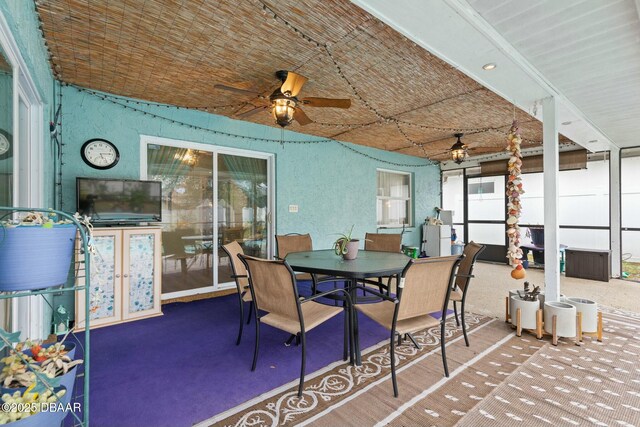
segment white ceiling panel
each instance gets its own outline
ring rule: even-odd
[[[621,147],[640,145],[640,50],[640,17],[637,0],[541,0],[525,2],[517,0],[496,1],[492,0],[468,0],[468,4],[525,58],[615,144]]]

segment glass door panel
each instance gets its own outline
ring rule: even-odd
[[[207,287],[213,288],[214,283],[212,259],[213,235],[213,152],[159,145],[149,144],[147,148],[147,179],[162,182],[162,243],[163,249],[162,294],[175,293],[188,294],[195,290],[202,291]]]
[[[268,197],[269,193],[268,180],[268,163],[267,159],[224,154],[219,154],[217,162],[217,225],[218,246],[217,250],[218,264],[218,284],[233,282],[229,260],[220,246],[233,241],[238,241],[243,248],[245,254],[263,258],[268,258]]]
[[[481,255],[479,259],[497,262],[506,262],[506,214],[505,191],[505,176],[471,177],[467,179],[467,216],[467,240],[488,245]]]

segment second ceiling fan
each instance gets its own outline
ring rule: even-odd
[[[298,98],[298,95],[308,79],[301,75],[290,71],[280,70],[274,74],[282,83],[267,99],[258,92],[243,89],[221,84],[216,84],[213,88],[251,95],[269,101],[270,105],[260,105],[237,115],[240,118],[245,118],[271,107],[273,116],[277,124],[283,127],[290,125],[294,119],[301,125],[306,125],[313,122],[305,113],[301,107],[303,105],[313,107],[349,108],[351,105],[351,99],[339,99],[312,97]]]

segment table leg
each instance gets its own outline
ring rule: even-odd
[[[353,319],[351,323],[353,344],[355,356],[355,365],[360,367],[361,363],[361,355],[359,342],[358,321],[358,315],[357,310],[353,307],[352,311],[353,313]],[[357,280],[351,278],[348,282],[348,290],[353,304],[355,307],[355,303],[357,299]]]

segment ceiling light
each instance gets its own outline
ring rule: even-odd
[[[569,125],[573,122],[571,121],[567,121],[560,123],[565,126]]]
[[[284,128],[292,122],[294,118],[295,109],[296,105],[295,99],[291,98],[287,98],[287,96],[273,99],[272,110],[273,116],[277,124]]]
[[[467,151],[467,146],[461,142],[462,133],[458,133],[454,135],[457,139],[456,143],[450,148],[450,151],[452,159],[456,164],[460,164],[466,159],[468,154]]]
[[[596,139],[588,141],[588,143],[597,143],[598,141],[599,140]]]
[[[483,64],[482,68],[487,71],[495,69],[497,66],[497,64],[495,63],[488,63],[484,65]]]

